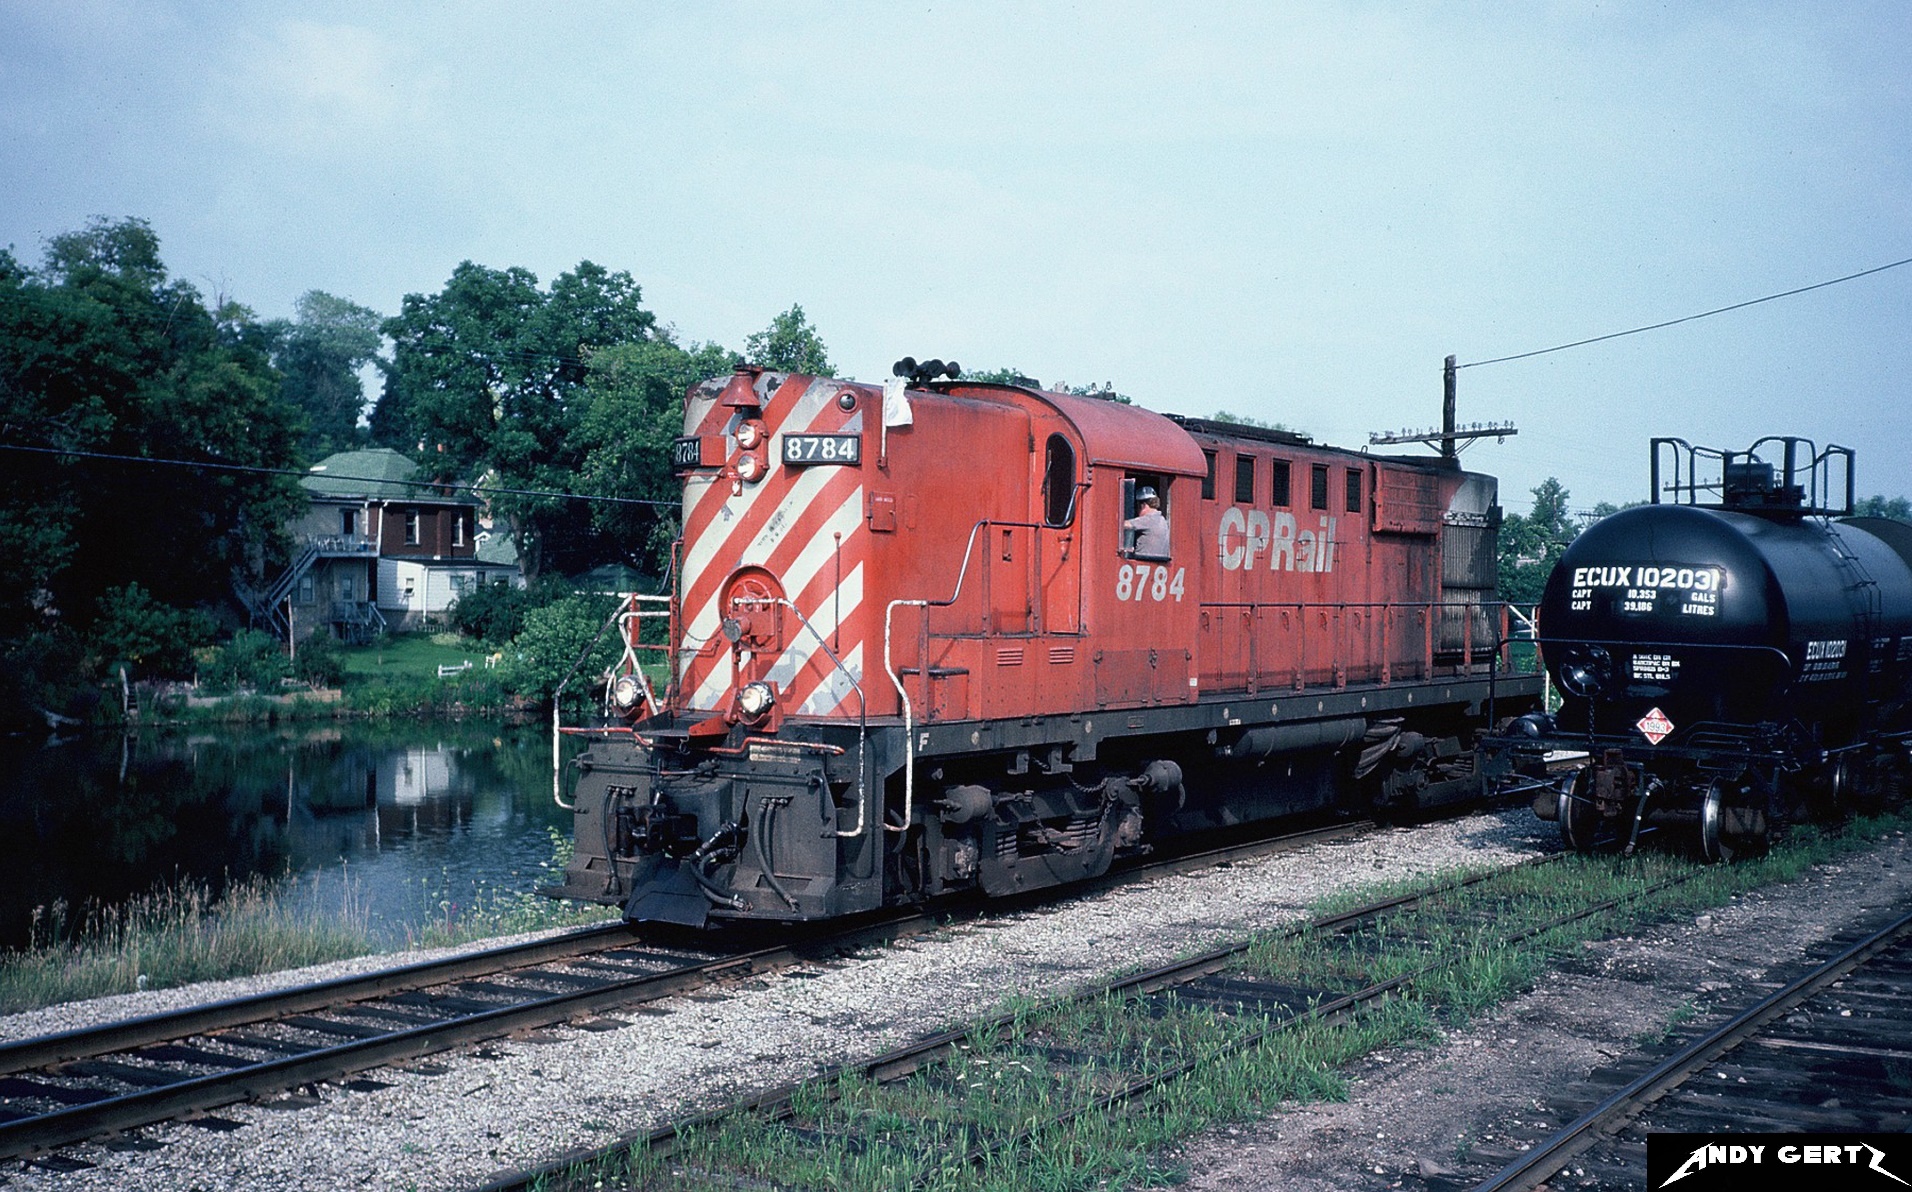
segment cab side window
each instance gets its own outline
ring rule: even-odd
[[[1044,495],[1045,523],[1051,527],[1064,527],[1073,523],[1077,496],[1075,452],[1065,437],[1059,434],[1048,436],[1043,485]]]
[[[1120,551],[1124,557],[1153,560],[1167,560],[1170,556],[1170,535],[1167,514],[1169,494],[1168,478],[1148,473],[1134,473],[1122,480],[1122,509]]]

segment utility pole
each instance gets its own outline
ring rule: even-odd
[[[1453,354],[1444,359],[1443,376],[1443,411],[1442,424],[1439,430],[1384,432],[1370,433],[1369,446],[1423,443],[1437,447],[1439,455],[1444,460],[1457,460],[1462,445],[1481,438],[1492,437],[1501,440],[1518,433],[1512,422],[1494,423],[1474,423],[1462,428],[1457,421],[1457,360]]]

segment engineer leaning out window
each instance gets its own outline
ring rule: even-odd
[[[1153,560],[1167,560],[1170,556],[1170,526],[1164,511],[1164,501],[1156,483],[1147,478],[1132,478],[1124,481],[1123,488],[1125,517],[1122,523],[1122,549],[1125,556]]]

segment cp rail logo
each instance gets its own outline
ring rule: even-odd
[[[1731,1134],[1653,1133],[1647,1139],[1647,1189],[1675,1188],[1680,1192],[1703,1192],[1707,1189],[1744,1189],[1761,1183],[1811,1187],[1829,1192],[1850,1189],[1877,1189],[1912,1186],[1912,1136],[1897,1134],[1814,1134],[1792,1133]]]

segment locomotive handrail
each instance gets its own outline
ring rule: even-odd
[[[776,604],[789,609],[818,642],[832,662],[849,680],[859,699],[858,790],[858,819],[856,828],[847,832],[837,829],[834,834],[840,838],[850,838],[862,835],[866,821],[867,795],[867,769],[866,758],[867,726],[867,698],[859,681],[797,606],[786,597],[765,598],[741,598],[734,603],[742,605]]]
[[[1303,614],[1320,610],[1339,612],[1347,611],[1392,612],[1402,610],[1443,610],[1500,612],[1503,625],[1496,637],[1492,655],[1497,661],[1502,651],[1515,640],[1537,640],[1525,638],[1516,639],[1507,634],[1504,623],[1514,606],[1508,601],[1479,602],[1462,600],[1431,601],[1201,601],[1197,610],[1292,611]],[[1476,648],[1473,631],[1473,619],[1470,615],[1463,624],[1460,651],[1468,668],[1475,664]],[[1424,656],[1419,660],[1425,674],[1432,675],[1435,655],[1433,618],[1428,618]],[[1380,663],[1385,669],[1389,661],[1384,655]],[[1384,634],[1382,654],[1386,654],[1386,639]],[[1297,689],[1305,684],[1297,676]],[[1532,620],[1522,617],[1530,626]]]
[[[927,610],[933,607],[950,607],[960,599],[967,578],[970,560],[979,537],[986,529],[996,526],[1037,530],[1043,528],[1032,522],[1012,522],[983,519],[975,523],[968,538],[954,589],[950,597],[939,601],[924,599],[895,599],[886,605],[884,619],[884,669],[898,692],[903,714],[905,754],[904,782],[905,798],[902,827],[893,828],[884,820],[885,831],[907,832],[913,811],[914,737],[911,702],[900,676],[892,662],[892,624],[894,610],[901,605],[925,609],[924,626],[927,637]],[[926,647],[920,662],[927,684],[928,660]]]

